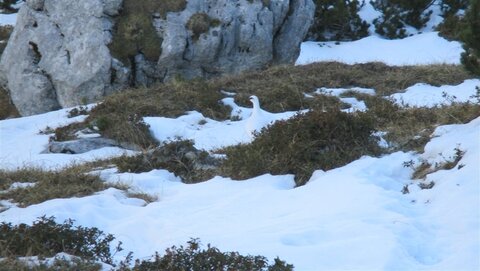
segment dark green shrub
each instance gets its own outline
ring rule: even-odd
[[[469,4],[469,0],[442,0],[440,4],[442,12],[442,15],[444,18],[452,15],[456,15],[460,10],[466,10]]]
[[[186,0],[164,0],[160,1],[152,0],[125,0],[123,3],[123,8],[120,15],[117,20],[113,33],[113,39],[109,47],[113,56],[126,64],[129,62],[133,65],[133,58],[139,54],[143,54],[148,60],[157,61],[161,53],[161,48],[162,40],[157,33],[154,27],[152,18],[155,16],[165,17],[167,12],[180,11],[186,8]]]
[[[463,15],[458,13],[461,10],[466,10],[469,5],[469,0],[442,0],[440,5],[442,12],[443,21],[438,25],[436,30],[439,31],[441,36],[447,39],[452,40],[461,40],[461,36],[463,31],[467,27],[465,19]]]
[[[466,52],[462,53],[461,60],[466,69],[471,72],[475,74],[480,75],[480,2],[477,0],[471,0],[470,6],[465,17],[466,23],[467,26],[462,34],[462,40],[464,43],[464,47],[465,51]]]
[[[457,40],[457,41],[462,39],[463,32],[467,25],[464,17],[462,17],[454,15],[447,15],[449,16],[443,18],[445,19],[438,25],[436,30],[440,32],[438,33],[443,37],[449,40]]]
[[[24,1],[22,0],[3,0],[1,1],[0,2],[0,9],[4,11],[1,13],[14,13],[18,11],[19,10],[13,7],[11,7],[17,3]]]
[[[294,266],[276,258],[274,263],[270,265],[265,257],[261,256],[245,256],[241,255],[237,252],[222,252],[218,249],[208,244],[206,249],[202,249],[201,245],[197,239],[193,239],[188,242],[186,247],[181,246],[177,247],[174,246],[166,250],[164,255],[155,254],[153,261],[137,260],[133,269],[128,268],[129,262],[122,263],[120,270],[125,271],[129,270],[138,271],[154,271],[158,270],[167,271],[173,271],[186,270],[193,271],[216,270],[241,271],[292,271]]]
[[[406,27],[411,26],[418,30],[425,26],[430,18],[432,11],[427,11],[428,7],[434,2],[431,0],[378,0],[370,2],[374,8],[382,12],[382,16],[373,21],[377,33],[388,38],[403,38],[407,36]]]
[[[34,256],[51,257],[61,252],[91,260],[97,260],[111,264],[112,262],[112,256],[110,250],[110,243],[115,239],[111,234],[106,235],[101,231],[96,228],[88,228],[80,226],[73,226],[73,220],[66,220],[63,224],[59,224],[54,221],[54,217],[48,218],[44,216],[35,221],[32,226],[25,224],[14,225],[3,222],[0,226],[0,257],[15,257]],[[116,249],[121,250],[120,243]]]
[[[222,174],[237,179],[245,179],[267,173],[276,174],[296,174],[296,185],[302,185],[306,183],[314,170],[320,169],[327,170],[342,166],[364,155],[379,153],[376,139],[371,135],[374,130],[372,119],[363,114],[347,114],[339,111],[325,112],[318,110],[312,110],[307,113],[298,115],[288,120],[278,122],[261,131],[252,143],[230,147],[224,150],[227,156],[221,167]]]
[[[187,28],[193,33],[192,38],[195,42],[199,38],[201,34],[206,33],[211,27],[215,27],[220,25],[220,21],[218,19],[214,19],[209,16],[205,13],[194,13],[189,19],[187,23]]]
[[[152,150],[136,156],[125,156],[113,159],[112,161],[118,168],[120,172],[132,172],[137,173],[150,171],[154,169],[165,169],[182,178],[183,182],[188,183],[196,183],[210,179],[215,176],[215,168],[218,163],[215,159],[210,156],[207,152],[198,150],[193,146],[193,142],[188,140],[182,140],[163,144],[163,145]]]
[[[359,17],[358,12],[360,8],[364,5],[364,1],[360,2],[357,0],[315,0],[316,7],[315,14],[315,18],[313,24],[309,30],[308,39],[317,40],[356,40],[368,36],[369,32],[368,29],[369,25]]]

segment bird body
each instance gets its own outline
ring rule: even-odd
[[[273,114],[270,113],[261,109],[259,100],[257,96],[253,95],[249,99],[253,105],[253,106],[252,112],[246,123],[246,130],[249,135],[253,138],[255,134],[261,131],[261,129],[267,126],[274,121]]]

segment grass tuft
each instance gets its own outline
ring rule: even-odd
[[[0,190],[4,190],[0,195],[0,200],[11,200],[23,207],[43,202],[51,199],[77,197],[86,196],[105,189],[109,187],[100,179],[99,175],[86,174],[84,168],[77,166],[73,166],[68,168],[55,171],[47,171],[36,168],[23,168],[13,171],[8,171],[0,170]],[[32,183],[35,185],[24,187],[9,189],[12,183]]]

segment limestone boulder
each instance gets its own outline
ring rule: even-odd
[[[126,86],[126,82],[111,82],[112,60],[108,47],[111,37],[110,31],[114,22],[108,14],[115,14],[121,8],[121,0],[64,0],[60,1],[50,0],[28,0],[22,7],[17,16],[17,22],[0,62],[0,71],[3,84],[9,92],[13,102],[22,115],[30,115],[70,106],[96,101],[112,91]]]
[[[20,10],[17,19],[17,23],[0,61],[0,83],[9,91],[12,101],[22,115],[30,115],[96,101],[116,91],[133,86],[147,86],[153,83],[167,81],[178,76],[185,79],[200,77],[204,78],[261,69],[273,64],[293,63],[298,56],[301,44],[313,20],[315,7],[312,0],[187,0],[181,10],[159,12],[154,10],[142,18],[129,14],[127,9],[138,4],[132,0],[27,0]],[[146,39],[141,36],[148,32],[134,27],[145,23],[145,18],[149,20],[146,25],[153,28],[154,38]],[[132,41],[147,40],[149,50],[142,44],[132,44]],[[130,46],[127,55],[119,55],[116,51],[122,51],[123,47]],[[122,35],[132,40],[123,41],[117,35]],[[128,16],[138,21],[122,21]]]

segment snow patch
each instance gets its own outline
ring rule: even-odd
[[[463,51],[461,43],[454,41],[448,41],[439,36],[437,32],[428,32],[397,40],[389,40],[374,36],[370,36],[356,41],[348,42],[305,42],[301,44],[301,52],[299,57],[296,62],[296,65],[304,65],[316,62],[327,61],[336,61],[348,64],[352,64],[372,62],[382,62],[388,65],[396,66],[407,65],[449,64],[460,65],[460,56]]]

